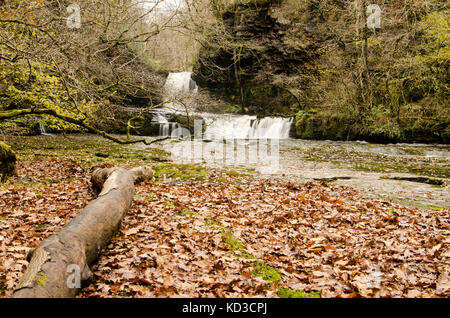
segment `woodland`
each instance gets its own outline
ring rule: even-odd
[[[0,0],[0,297],[154,298],[158,297],[217,298],[271,297],[276,298],[446,298],[450,297],[450,208],[449,1],[443,0],[7,0]],[[212,115],[248,123],[251,131],[287,126],[289,138],[279,137],[280,172],[267,175],[251,164],[229,166],[210,162],[178,162],[171,151],[176,145],[195,140],[194,122],[205,124]],[[196,94],[167,94],[167,78],[188,72]],[[170,137],[170,126],[187,129],[188,139]],[[216,141],[208,139],[202,145],[217,147]]]

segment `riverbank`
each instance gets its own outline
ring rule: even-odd
[[[170,161],[169,153],[156,147],[141,149],[118,145],[92,135],[6,137],[18,156],[18,175],[0,187],[0,224],[2,236],[0,254],[0,297],[9,296],[26,265],[26,252],[42,240],[57,231],[80,211],[95,196],[90,192],[89,179],[94,167],[118,165],[128,167],[145,164],[152,166],[156,173],[154,180],[138,184],[132,208],[125,218],[118,233],[93,267],[93,279],[83,290],[79,297],[370,297],[443,297],[448,294],[448,243],[445,239],[449,235],[450,209],[411,209],[385,198],[367,198],[354,188],[323,180],[309,181],[301,178],[296,183],[285,176],[261,176],[251,167],[213,168],[204,164],[178,164]]]
[[[448,144],[450,141],[450,124],[447,117],[423,118],[396,118],[387,112],[375,114],[363,122],[357,119],[354,114],[350,114],[347,110],[317,111],[299,111],[295,117],[295,131],[294,136],[301,139],[320,140],[353,141],[358,140],[376,143],[441,143]]]
[[[274,179],[290,180],[295,182],[322,181],[356,188],[368,197],[385,198],[413,208],[428,209],[450,209],[450,146],[440,144],[375,144],[363,142],[325,141],[317,141],[293,139],[279,140],[279,154],[278,171],[271,175],[260,174],[261,163],[243,163],[229,162],[226,166],[221,159],[213,160],[209,157],[196,162],[206,169],[232,170],[251,175],[256,178],[267,177]],[[111,165],[125,165],[149,162],[173,164],[172,160],[178,163],[192,165],[193,160],[177,157],[177,152],[191,142],[187,141],[174,143],[169,139],[151,147],[137,145],[125,147],[103,139],[96,135],[64,135],[25,137],[9,137],[8,141],[20,155],[19,161],[30,156],[37,158],[54,157],[69,155],[72,161],[85,165],[99,165],[107,163]],[[202,148],[212,150],[224,146],[213,141],[202,143]],[[191,176],[192,172],[185,175]]]

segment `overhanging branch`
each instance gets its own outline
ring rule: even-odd
[[[13,119],[19,117],[31,115],[49,115],[55,117],[64,121],[70,123],[74,124],[87,130],[92,133],[100,135],[105,138],[113,141],[120,144],[129,144],[144,143],[145,145],[149,145],[154,143],[163,141],[168,139],[171,137],[165,137],[149,141],[144,138],[136,139],[129,138],[125,139],[119,138],[112,135],[102,130],[96,128],[90,125],[83,120],[78,119],[65,115],[59,113],[53,110],[49,109],[19,109],[17,110],[13,110],[0,112],[0,120]]]

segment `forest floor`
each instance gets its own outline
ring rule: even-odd
[[[69,221],[94,197],[90,188],[90,175],[95,167],[151,165],[155,171],[155,178],[137,185],[133,204],[120,229],[92,267],[93,278],[78,297],[387,297],[450,297],[450,210],[421,210],[407,207],[384,198],[366,198],[354,188],[323,181],[302,182],[256,177],[250,171],[240,170],[213,169],[200,165],[171,163],[166,152],[153,148],[138,150],[89,136],[57,136],[19,137],[7,136],[6,141],[18,154],[18,174],[0,187],[0,297],[9,297],[27,265],[26,253]]]

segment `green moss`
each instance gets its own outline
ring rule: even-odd
[[[135,197],[138,198],[143,198],[148,200],[152,200],[154,198],[155,194],[153,193],[139,193],[141,194],[136,194]]]
[[[403,152],[409,155],[419,155],[421,156],[425,154],[425,151],[423,149],[411,148],[406,148],[402,150],[405,151]]]
[[[229,180],[226,178],[222,177],[219,177],[215,178],[215,181],[219,183],[227,183]]]
[[[379,105],[372,108],[363,116],[357,115],[356,111],[350,112],[350,108],[339,106],[333,109],[320,111],[312,110],[304,111],[300,111],[296,114],[295,121],[296,134],[299,138],[308,139],[351,140],[359,139],[374,142],[411,142],[415,141],[428,142],[444,142],[447,140],[448,128],[438,128],[448,126],[448,122],[439,117],[406,119],[398,122],[384,106]],[[423,155],[424,151],[420,149],[404,148],[405,154],[414,155]]]
[[[16,170],[16,161],[17,159],[15,154],[12,150],[11,147],[2,142],[0,142],[0,181],[4,183],[7,179],[7,178],[15,174]]]
[[[8,136],[8,143],[15,149],[21,160],[41,160],[35,156],[48,157],[55,157],[66,158],[82,165],[93,166],[106,163],[113,165],[125,165],[134,166],[148,164],[148,161],[167,161],[170,157],[170,153],[157,148],[136,149],[132,146],[118,144],[95,135],[90,135],[69,135],[65,137],[61,135],[55,135],[51,137],[36,136],[20,137]]]
[[[283,288],[279,288],[277,294],[280,298],[321,298],[321,292],[313,292],[307,293],[301,290],[292,290]]]
[[[193,215],[197,212],[191,210],[187,208],[183,208],[181,212],[177,213],[177,215],[182,216],[188,217]]]
[[[450,210],[450,207],[444,208],[446,207],[441,207],[434,205],[427,205],[427,208],[431,210]]]
[[[226,174],[230,176],[239,176],[241,173],[235,170],[229,170],[225,171],[225,175]]]
[[[252,264],[253,266],[252,275],[261,277],[265,280],[269,282],[268,287],[275,283],[282,281],[282,276],[278,269],[266,264],[258,259],[253,255],[247,252],[245,247],[243,243],[237,238],[233,234],[231,230],[224,227],[216,220],[212,218],[205,219],[205,224],[213,226],[218,226],[222,231],[221,233],[223,237],[222,243],[226,245],[228,249],[234,252],[236,256],[241,258],[255,260]]]
[[[223,233],[224,238],[224,242],[229,248],[230,249],[234,251],[244,250],[245,249],[241,241],[233,236],[233,232],[232,234],[231,230],[228,230]]]
[[[221,229],[225,229],[218,221],[211,217],[207,217],[204,222],[205,222],[205,225],[212,226],[217,226],[221,228]]]
[[[231,230],[223,228],[225,229],[222,233],[222,234],[224,238],[223,243],[231,250],[235,252],[236,256],[241,257],[247,259],[255,259],[256,257],[246,251],[245,247],[241,241],[237,238],[233,236]]]
[[[46,280],[47,279],[44,275],[40,274],[39,274],[35,277],[35,281],[42,286],[45,286]]]
[[[166,201],[165,204],[167,207],[174,207],[175,206],[175,202],[171,201]]]
[[[396,163],[382,162],[362,162],[360,163],[355,163],[353,167],[357,170],[365,171],[384,172],[405,172],[423,176],[436,177],[446,178],[450,178],[450,168],[448,167],[417,165],[400,164]]]
[[[202,181],[208,179],[215,170],[205,168],[201,166],[193,164],[165,164],[163,165],[156,165],[152,167],[155,171],[154,176],[156,180],[164,180],[164,178],[169,178],[184,181]]]
[[[295,120],[296,133],[299,138],[308,139],[320,139],[341,140],[346,139],[351,125],[352,119],[344,113],[338,113],[318,112],[315,110],[311,110],[307,111],[301,111],[297,113]]]
[[[254,269],[252,273],[253,275],[261,277],[265,280],[270,282],[273,283],[280,281],[282,281],[282,277],[278,269],[272,267],[262,262],[259,261],[254,263]]]
[[[390,173],[395,172],[415,174],[420,176],[429,177],[427,183],[439,185],[443,183],[442,180],[430,180],[430,178],[450,178],[450,168],[446,163],[446,159],[433,159],[405,156],[390,156],[376,153],[372,153],[353,151],[348,151],[335,146],[324,146],[320,147],[315,147],[310,149],[304,153],[304,160],[316,162],[328,162],[340,167],[342,166],[356,170],[362,171]]]
[[[36,230],[42,230],[51,226],[51,224],[49,223],[43,223],[41,224],[37,224],[34,226],[38,229]]]

